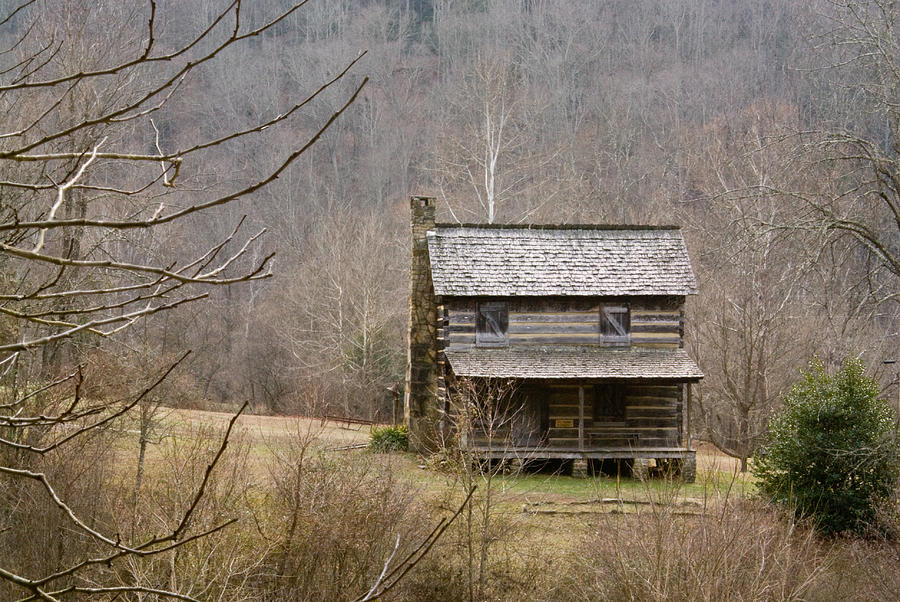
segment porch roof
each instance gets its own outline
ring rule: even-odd
[[[683,349],[652,350],[642,349],[623,350],[598,347],[558,347],[531,346],[507,348],[476,348],[465,350],[446,350],[445,354],[456,376],[532,379],[667,379],[685,381],[697,381],[704,377],[699,368]]]

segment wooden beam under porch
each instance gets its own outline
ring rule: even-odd
[[[498,460],[583,459],[682,459],[695,457],[696,451],[685,448],[619,448],[585,449],[538,446],[540,447],[474,445],[465,449],[478,454],[483,459]]]

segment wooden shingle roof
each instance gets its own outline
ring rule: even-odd
[[[454,296],[534,296],[681,295],[696,294],[697,287],[681,231],[675,227],[622,227],[594,226],[562,227],[458,226],[440,225],[427,234],[435,294]]]
[[[683,349],[659,350],[616,350],[599,347],[553,347],[529,347],[492,348],[475,348],[444,352],[456,376],[496,378],[545,379],[660,379],[696,381],[704,377],[699,368]]]

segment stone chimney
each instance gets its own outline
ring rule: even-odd
[[[409,286],[408,357],[404,403],[405,420],[409,430],[411,451],[422,453],[436,451],[439,446],[437,434],[439,410],[437,397],[439,372],[437,362],[437,310],[432,279],[426,233],[435,227],[434,197],[410,196],[412,241]]]

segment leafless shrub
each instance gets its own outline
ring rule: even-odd
[[[867,540],[861,539],[851,540],[836,539],[826,543],[832,560],[830,569],[810,590],[809,599],[876,600],[895,600],[900,598],[900,543],[883,539]]]
[[[451,385],[450,438],[433,464],[445,471],[449,479],[449,487],[440,503],[441,507],[452,507],[459,496],[476,489],[460,519],[449,531],[438,552],[424,563],[419,573],[403,584],[402,592],[410,599],[463,599],[467,600],[506,599],[514,594],[529,597],[533,580],[543,573],[537,567],[544,555],[515,545],[522,530],[522,516],[516,505],[511,503],[504,490],[505,479],[514,477],[528,458],[515,456],[513,441],[530,427],[523,415],[522,399],[518,397],[516,383],[508,380],[455,378]],[[504,454],[503,458],[492,457],[485,449]]]
[[[479,487],[472,501],[474,511],[471,518],[463,514],[433,551],[400,586],[397,592],[401,600],[515,600],[540,599],[538,594],[547,588],[545,581],[554,575],[552,567],[556,562],[561,562],[564,555],[554,543],[536,535],[524,522],[520,508],[498,490],[489,509],[490,521],[483,523],[484,500],[483,493]],[[437,509],[448,509],[459,502],[459,489],[452,489],[436,501]],[[489,550],[482,560],[480,555],[482,549]]]
[[[581,550],[576,563],[579,569],[569,584],[570,592],[580,598],[653,601],[708,600],[803,600],[812,586],[828,567],[827,555],[821,550],[811,530],[781,517],[768,507],[744,500],[724,503],[720,508],[709,508],[699,517],[681,517],[674,506],[651,505],[651,511],[628,516],[609,515],[599,523]]]
[[[3,476],[0,491],[3,535],[0,554],[12,572],[46,575],[53,599],[72,589],[85,595],[99,589],[127,594],[178,591],[180,596],[204,597],[213,591],[220,596],[259,555],[243,550],[239,529],[223,535],[221,527],[247,514],[246,446],[235,440],[231,444],[232,453],[222,453],[222,428],[188,427],[176,437],[163,437],[148,456],[146,467],[131,442],[138,440],[129,414],[115,415],[132,403],[133,396],[120,401],[108,397],[96,412],[41,429],[30,429],[24,438],[7,440],[30,448],[2,447],[4,463],[18,465],[41,478],[19,479]],[[57,415],[72,402],[58,387],[52,387],[43,395],[35,395],[26,408],[36,415]],[[117,553],[95,533],[108,533],[124,548],[170,536],[170,545],[162,545],[159,554]],[[5,599],[21,596],[21,590],[4,582],[0,594]],[[78,433],[62,446],[56,446],[63,438]],[[205,532],[211,539],[196,538]],[[143,469],[146,478],[135,477]],[[216,464],[218,473],[208,470]]]
[[[44,487],[36,481],[16,479],[3,476],[0,480],[0,529],[4,533],[0,543],[0,558],[5,559],[7,569],[20,574],[49,574],[74,563],[82,556],[99,554],[98,547],[91,537],[73,527],[66,513],[48,496]],[[32,472],[43,474],[54,483],[57,493],[69,501],[69,507],[77,516],[92,516],[92,527],[103,528],[112,523],[116,508],[106,495],[100,494],[104,485],[113,479],[117,435],[111,431],[97,429],[88,437],[80,438],[64,452],[55,451],[36,457],[18,450],[2,449],[4,457],[13,456]],[[18,599],[22,591],[8,583],[0,582],[0,599]],[[48,442],[42,433],[32,431],[27,439],[30,445],[40,445]],[[72,580],[62,579],[59,586],[71,585]]]
[[[430,521],[421,520],[414,490],[397,478],[391,465],[373,462],[370,455],[327,456],[312,438],[295,446],[286,452],[274,454],[269,469],[272,489],[266,500],[266,525],[261,525],[262,537],[272,545],[265,559],[265,568],[254,585],[273,599],[319,599],[338,600],[353,599],[369,590],[378,577],[400,537],[398,557],[404,557],[425,537]]]
[[[250,501],[255,491],[254,477],[249,462],[250,447],[239,431],[231,435],[228,452],[222,456],[214,476],[207,481],[204,494],[195,507],[191,519],[194,530],[215,530],[211,535],[142,562],[137,559],[128,559],[117,568],[116,575],[122,584],[135,583],[151,588],[177,591],[197,599],[244,599],[243,590],[248,579],[256,573],[266,543],[254,534],[255,508]],[[192,504],[192,494],[204,481],[208,457],[215,453],[221,442],[222,428],[205,423],[178,425],[178,432],[164,438],[148,458],[143,486],[134,500],[134,507],[119,516],[119,529],[145,537],[153,533],[166,533],[177,527],[172,517],[176,517]],[[216,530],[216,526],[227,521],[233,521],[228,529]],[[129,469],[123,477],[122,487],[129,487]]]

